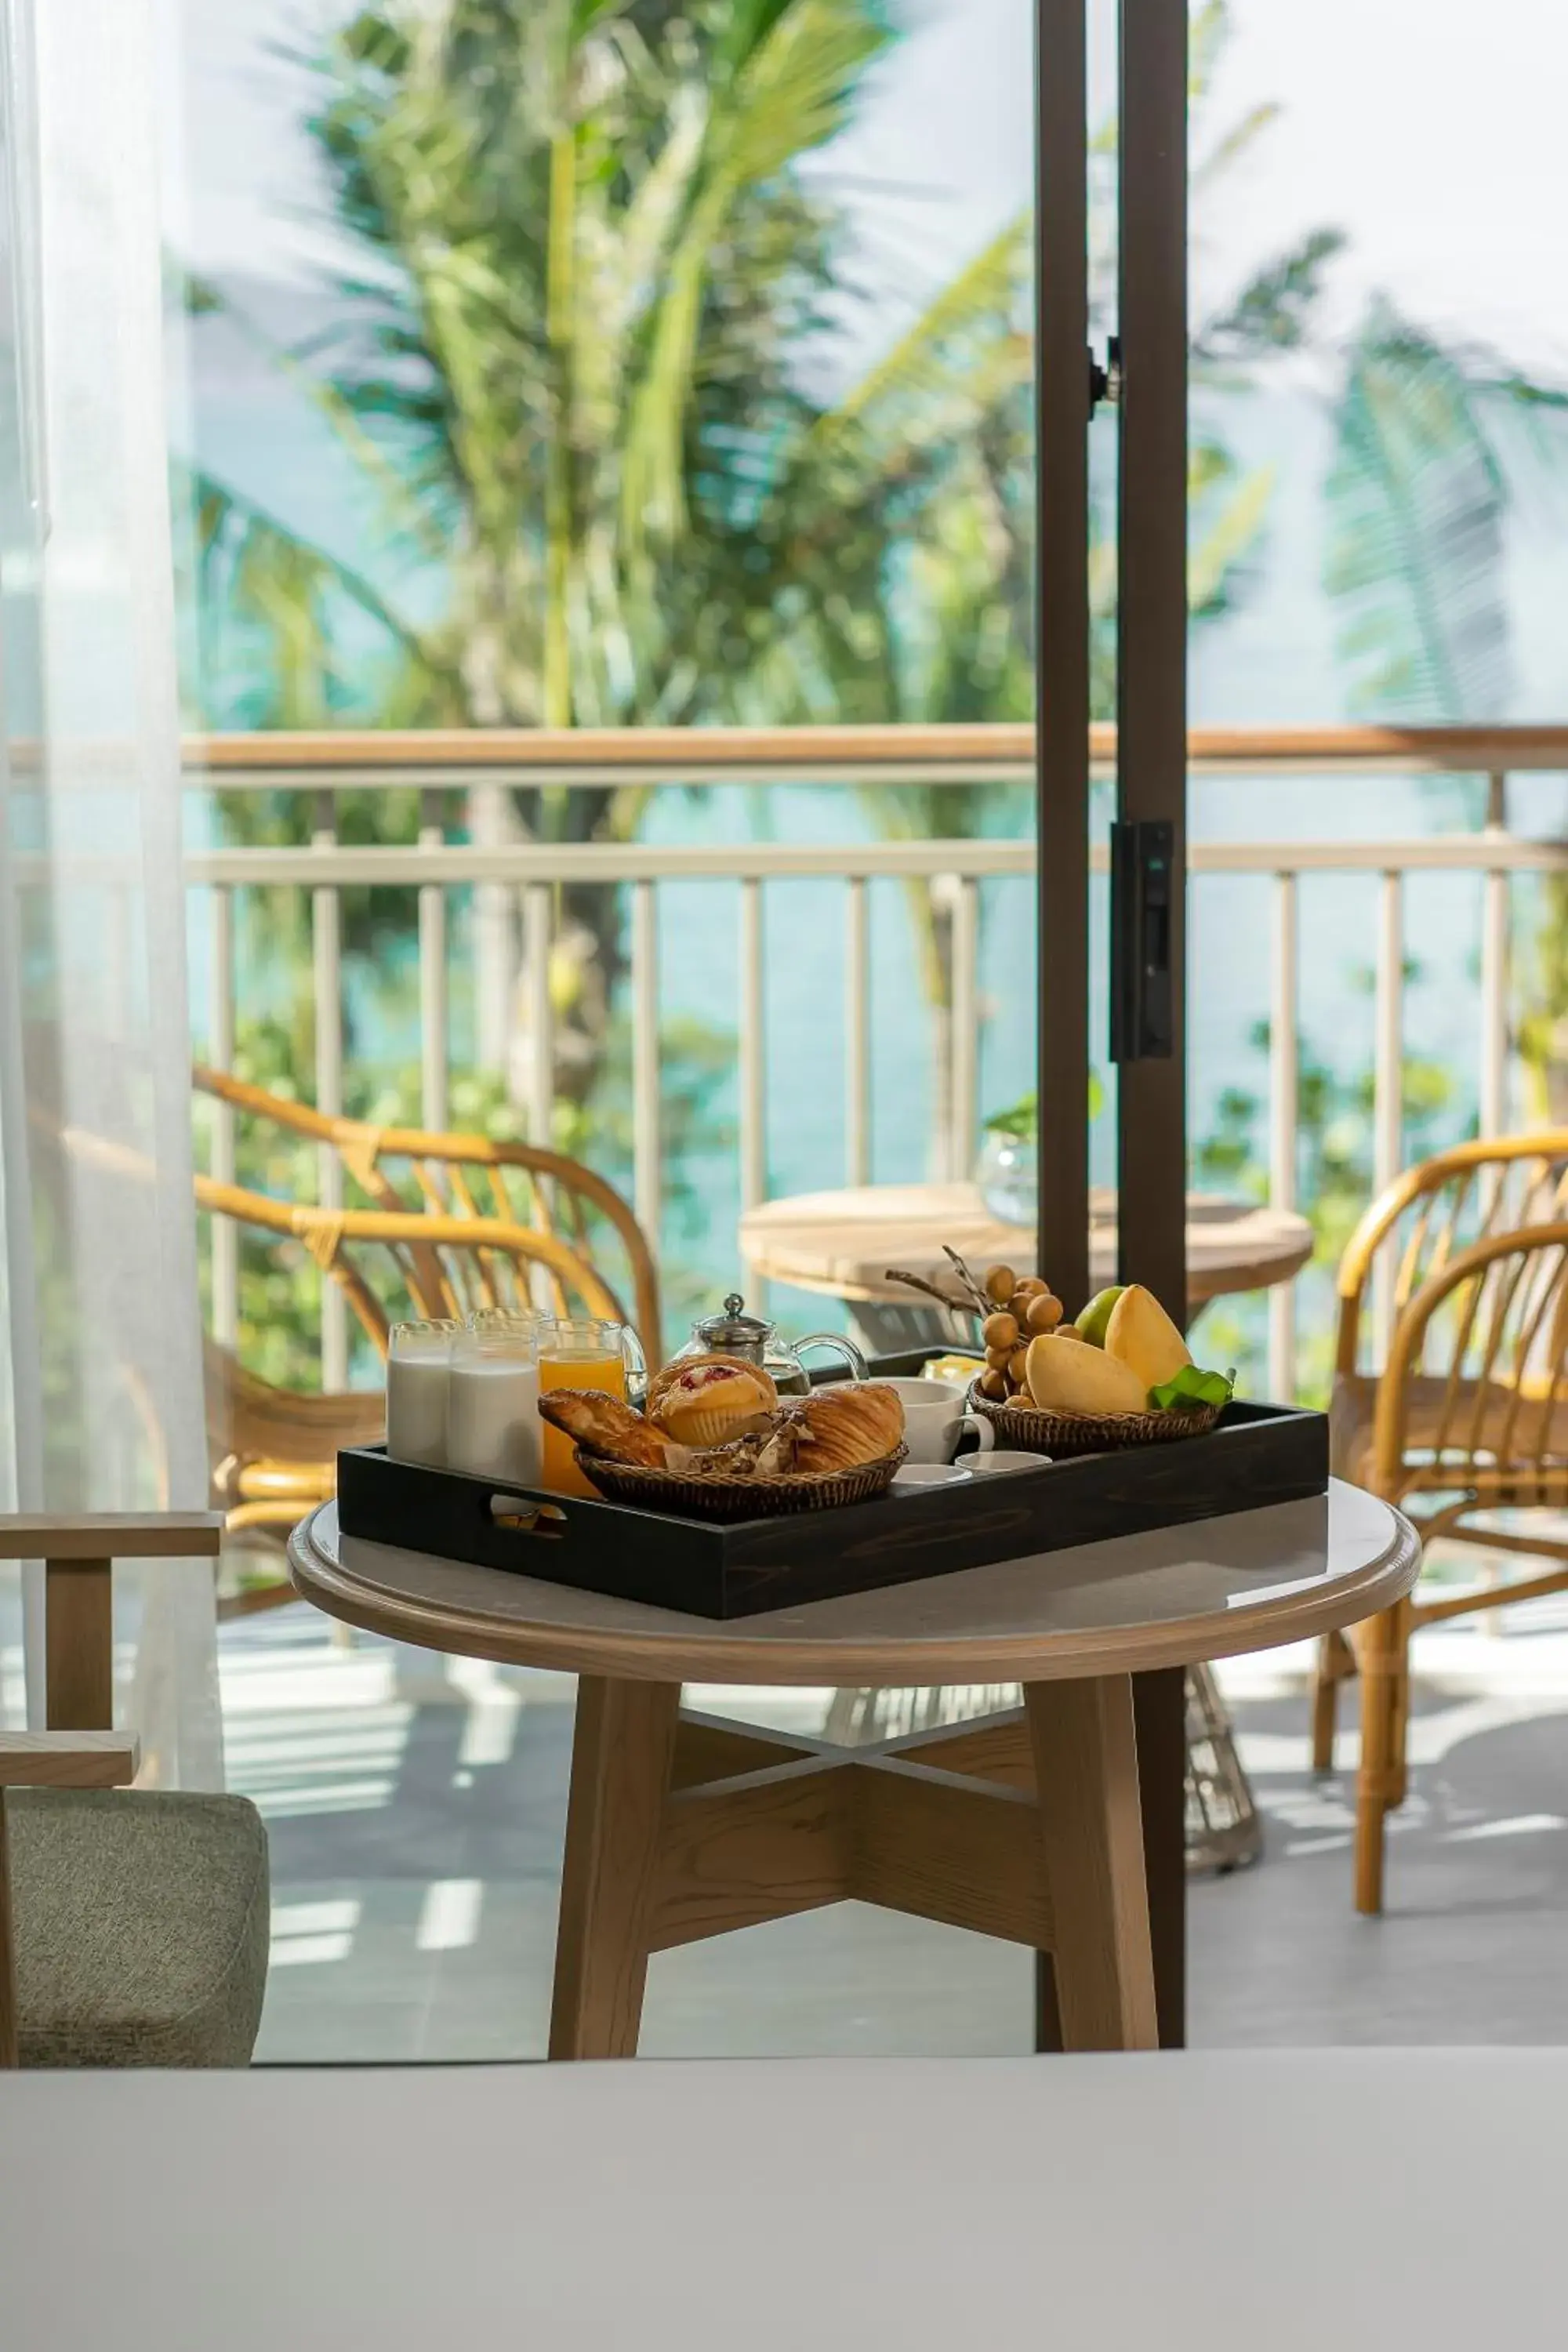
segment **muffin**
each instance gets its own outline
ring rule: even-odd
[[[714,1354],[679,1359],[664,1368],[650,1383],[647,1406],[647,1417],[674,1442],[696,1448],[711,1447],[765,1426],[777,1402],[777,1388],[767,1371],[738,1357]]]

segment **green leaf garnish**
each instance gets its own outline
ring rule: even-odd
[[[1184,1367],[1173,1379],[1149,1391],[1149,1402],[1151,1409],[1186,1411],[1227,1404],[1234,1392],[1236,1376],[1234,1367],[1227,1374],[1190,1365]]]

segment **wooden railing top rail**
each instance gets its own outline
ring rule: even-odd
[[[190,736],[183,743],[187,779],[238,783],[297,772],[319,782],[405,772],[407,781],[461,771],[508,771],[526,781],[617,782],[631,775],[679,782],[694,778],[821,775],[827,780],[937,768],[975,772],[975,781],[1009,772],[1027,773],[1034,757],[1034,728],[1026,723],[757,728],[494,729],[277,731]],[[1527,769],[1568,771],[1568,724],[1520,726],[1203,728],[1188,734],[1189,761],[1194,772],[1499,773]],[[1115,761],[1116,729],[1102,724],[1090,730],[1090,761],[1102,772]]]

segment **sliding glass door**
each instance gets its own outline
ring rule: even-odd
[[[1184,1020],[1186,535],[1186,0],[1121,0],[1114,24],[1083,0],[1039,0],[1037,21],[1037,417],[1039,615],[1037,773],[1040,1153],[1039,1265],[1074,1309],[1096,1286],[1090,1226],[1115,1218],[1114,1278],[1144,1283],[1178,1315],[1184,1311],[1186,1157]],[[1184,1867],[1183,1849],[1184,1677],[1178,1673],[1144,1676],[1138,1694],[1140,1752],[1163,2039],[1182,2038]],[[1114,1100],[1114,1204],[1090,1199],[1092,1106]],[[1113,807],[1097,810],[1091,781],[1091,725],[1114,695]],[[1114,114],[1096,121],[1092,92],[1110,48],[1117,59]],[[1100,538],[1114,514],[1114,592],[1105,593],[1112,555]],[[1112,154],[1116,167],[1107,190],[1090,171]],[[1049,2032],[1048,1972],[1042,1969],[1042,2032]],[[1114,416],[1114,448],[1104,446],[1104,411]]]

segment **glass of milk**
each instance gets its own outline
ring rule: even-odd
[[[539,1414],[539,1337],[536,1318],[491,1312],[473,1318],[453,1341],[447,1394],[446,1461],[448,1468],[500,1481],[538,1485],[542,1464],[542,1425]]]
[[[392,1460],[437,1467],[445,1466],[447,1387],[451,1348],[461,1328],[455,1320],[432,1319],[395,1324],[390,1332],[386,1378],[387,1454]]]

